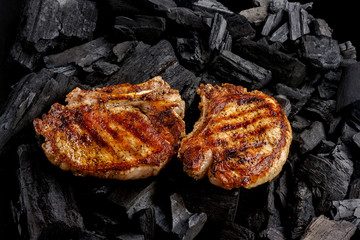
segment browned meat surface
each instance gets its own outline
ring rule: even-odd
[[[118,179],[122,180],[144,178],[158,174],[178,150],[180,140],[184,134],[185,126],[183,119],[185,102],[181,100],[178,91],[173,89],[158,76],[146,82],[136,85],[124,84],[90,90],[82,90],[77,88],[68,94],[66,100],[69,103],[65,106],[56,103],[52,106],[48,114],[44,114],[42,119],[34,119],[34,126],[37,134],[42,134],[45,138],[42,148],[49,160],[55,165],[64,170],[70,170],[76,175]]]
[[[244,87],[225,84],[221,87],[208,84],[198,87],[198,93],[201,97],[201,102],[199,106],[201,113],[200,119],[196,123],[192,132],[187,135],[182,141],[178,155],[183,163],[184,171],[190,176],[196,179],[200,179],[207,175],[211,183],[226,189],[242,187],[251,188],[269,181],[279,174],[287,158],[292,138],[292,130],[284,112],[275,99],[259,91],[248,92]]]

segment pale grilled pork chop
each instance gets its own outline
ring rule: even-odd
[[[76,175],[116,179],[123,180],[144,178],[155,175],[164,167],[177,151],[185,130],[185,125],[183,120],[185,104],[177,90],[171,89],[169,85],[158,76],[146,82],[136,85],[124,84],[89,90],[82,90],[77,88],[68,94],[66,100],[69,103],[65,106],[56,103],[52,106],[48,114],[44,114],[42,119],[34,119],[34,126],[37,134],[42,134],[46,138],[42,147],[48,159],[55,165],[64,170],[70,170]]]
[[[247,92],[246,88],[223,83],[222,87],[208,84],[199,86],[197,91],[201,98],[201,102],[199,106],[201,113],[200,119],[195,123],[193,131],[182,140],[178,155],[183,164],[184,171],[190,176],[196,179],[200,179],[207,175],[211,183],[220,187],[227,189],[242,187],[251,188],[269,181],[279,174],[287,158],[292,138],[292,132],[290,124],[281,108],[275,99],[259,91]]]

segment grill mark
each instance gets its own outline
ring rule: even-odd
[[[267,105],[270,105],[266,103],[262,103],[264,104],[256,105],[252,108],[250,109],[246,109],[245,111],[237,112],[234,114],[224,117],[220,118],[223,120],[228,120],[237,118],[250,113],[254,111],[255,111],[265,108],[266,104]],[[268,108],[272,108],[269,106],[268,106]]]
[[[110,144],[104,140],[100,134],[98,133],[96,129],[98,129],[96,125],[100,122],[101,122],[101,118],[99,122],[98,116],[95,116],[91,117],[86,114],[92,114],[94,110],[88,110],[86,106],[85,109],[80,109],[80,111],[76,113],[75,117],[75,121],[84,131],[88,133],[88,134],[95,143],[101,148],[105,148],[111,152],[112,154],[116,154],[116,153]],[[82,112],[82,114],[79,113]]]
[[[121,145],[121,150],[123,151],[127,151],[130,155],[135,157],[137,159],[143,158],[139,153],[139,151],[136,151],[120,134],[119,136],[119,132],[111,128],[110,128],[109,124],[115,122],[112,120],[113,116],[109,116],[111,117],[107,118],[107,122],[101,121],[100,124],[101,128],[109,134],[113,139],[117,141],[116,144],[117,145]],[[120,158],[120,157],[117,153],[116,155]]]

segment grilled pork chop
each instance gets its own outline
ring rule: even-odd
[[[269,181],[279,174],[287,158],[292,138],[292,130],[283,110],[273,98],[259,91],[247,92],[246,88],[223,83],[222,87],[208,84],[199,86],[197,91],[201,98],[201,102],[199,106],[201,113],[200,119],[195,123],[193,131],[182,140],[178,155],[183,164],[184,171],[190,176],[196,179],[200,179],[207,175],[211,183],[220,187],[227,189],[242,187],[251,188]]]
[[[158,76],[146,82],[136,85],[124,84],[90,90],[82,90],[77,88],[68,94],[66,100],[69,103],[65,106],[56,103],[52,106],[48,114],[44,114],[42,119],[35,119],[33,123],[37,134],[45,136],[45,141],[42,146],[45,153],[50,162],[64,170],[71,170],[75,175],[90,176],[123,180],[145,178],[153,175],[157,175],[178,150],[180,141],[185,131],[185,125],[183,120],[185,104],[177,90],[171,89],[169,85]]]

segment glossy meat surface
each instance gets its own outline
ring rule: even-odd
[[[182,140],[178,155],[183,164],[184,171],[190,176],[196,179],[201,179],[207,175],[211,183],[220,187],[227,189],[242,187],[251,188],[271,180],[279,174],[287,158],[292,138],[291,126],[282,109],[275,99],[259,91],[248,92],[244,87],[225,84],[221,87],[208,84],[199,86],[198,93],[202,99],[199,106],[201,113],[200,119],[195,124],[193,131]]]
[[[42,119],[34,119],[35,132],[45,137],[42,147],[46,155],[51,162],[62,169],[72,171],[75,175],[90,176],[123,180],[144,178],[158,174],[159,172],[176,153],[185,130],[185,124],[183,120],[185,104],[177,90],[171,89],[169,85],[158,76],[146,82],[136,85],[124,84],[89,90],[82,90],[77,88],[68,94],[66,100],[68,104],[64,106],[56,103],[51,108],[48,114],[44,114]]]

